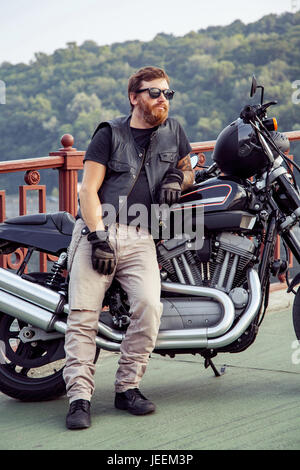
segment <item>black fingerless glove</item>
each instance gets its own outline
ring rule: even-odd
[[[114,249],[109,241],[109,236],[108,232],[104,231],[96,231],[88,234],[87,240],[91,243],[92,247],[92,251],[91,258],[93,269],[97,271],[101,274],[107,275],[112,274],[115,268],[116,262]]]
[[[170,206],[175,203],[179,201],[181,194],[181,185],[183,181],[184,174],[180,169],[176,168],[170,168],[166,173],[161,184],[159,194],[159,204],[167,204]]]

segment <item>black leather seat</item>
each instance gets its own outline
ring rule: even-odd
[[[61,211],[56,213],[50,214],[40,213],[15,217],[4,220],[6,224],[23,225],[54,225],[60,233],[67,235],[71,235],[74,227],[75,222],[75,218],[68,212]]]
[[[58,230],[62,233],[66,235],[72,235],[73,227],[74,229],[75,219],[70,213],[66,212],[59,212],[52,214],[48,214],[49,217],[51,217]]]

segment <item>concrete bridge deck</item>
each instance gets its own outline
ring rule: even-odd
[[[113,405],[114,392],[113,381],[119,354],[107,354],[98,361],[96,377],[96,392],[92,402],[92,428],[81,431],[68,431],[65,427],[65,416],[68,406],[66,397],[44,403],[20,403],[0,393],[0,450],[107,450],[113,455],[119,450],[155,450],[160,451],[177,450],[269,450],[276,449],[295,450],[300,448],[300,346],[296,344],[292,323],[290,300],[285,301],[285,294],[281,292],[271,299],[271,308],[265,319],[255,343],[246,351],[239,354],[220,354],[214,359],[217,366],[227,365],[225,375],[216,379],[211,369],[204,369],[201,356],[182,355],[172,359],[153,355],[142,385],[142,391],[157,404],[157,411],[152,415],[137,417],[115,409]],[[293,300],[293,293],[287,298]]]

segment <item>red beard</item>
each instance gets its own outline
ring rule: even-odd
[[[140,102],[140,107],[142,111],[144,120],[150,125],[153,127],[158,126],[164,122],[167,119],[168,115],[168,104],[164,103],[161,104],[151,105],[144,101],[143,100],[141,104]]]

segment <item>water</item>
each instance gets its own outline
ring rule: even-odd
[[[19,215],[19,194],[11,195],[6,196],[6,218],[15,217]],[[27,214],[39,213],[38,193],[32,194],[27,194]],[[58,198],[50,196],[46,198],[46,212],[50,213],[59,212],[59,203]]]

